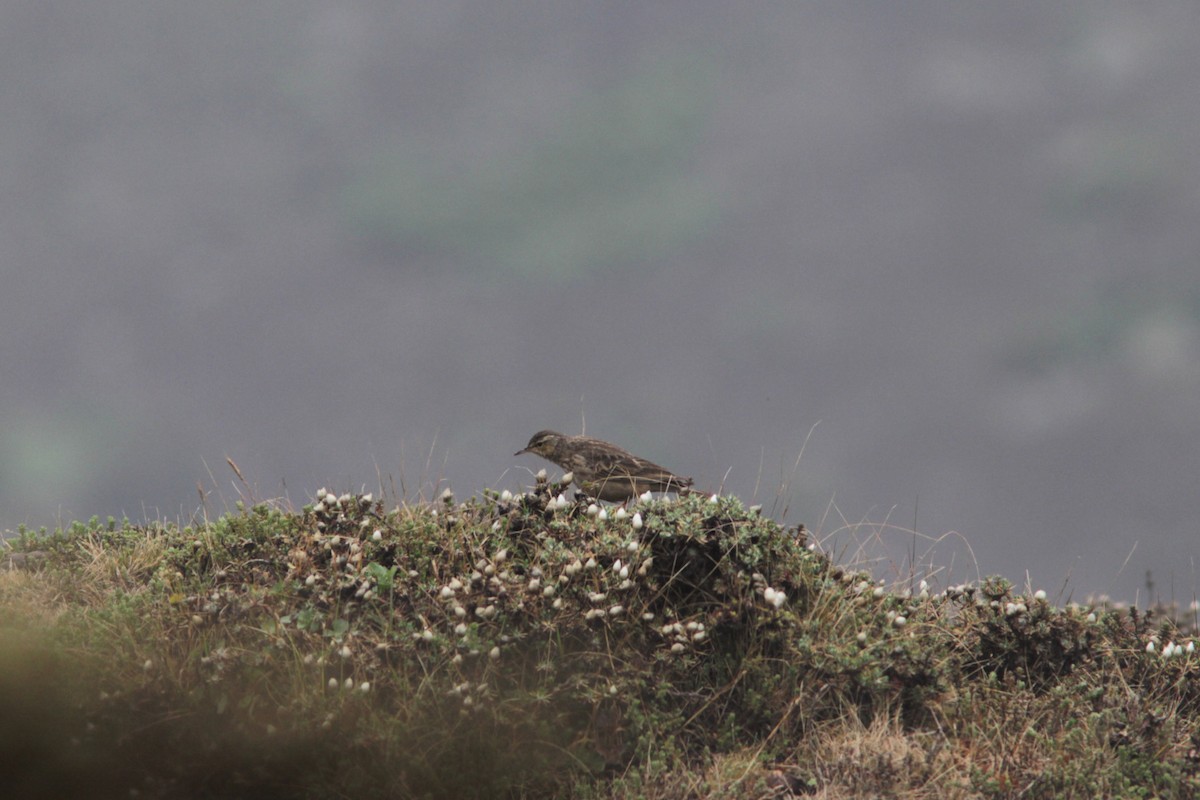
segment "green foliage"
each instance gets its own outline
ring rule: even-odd
[[[867,574],[840,567],[812,546],[804,528],[786,528],[729,498],[689,497],[601,509],[584,499],[561,507],[553,501],[567,487],[541,482],[533,491],[387,509],[371,496],[325,494],[296,513],[261,503],[192,527],[95,520],[43,538],[23,535],[18,546],[47,552],[37,574],[9,573],[0,586],[0,644],[32,641],[61,696],[40,736],[80,743],[77,763],[49,748],[4,772],[35,783],[53,774],[96,774],[96,786],[170,796],[385,797],[756,797],[769,791],[843,790],[861,795],[893,795],[935,786],[948,797],[1135,796],[1146,787],[1158,796],[1186,796],[1197,789],[1198,659],[1173,648],[1183,633],[1153,615],[1053,608],[1041,598],[1017,596],[1003,578],[918,596],[882,590]],[[45,625],[23,627],[18,608],[49,604]],[[0,674],[0,706],[14,693],[23,676]]]

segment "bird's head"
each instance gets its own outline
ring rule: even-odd
[[[559,433],[549,430],[542,430],[532,436],[525,448],[513,455],[520,455],[526,453],[532,453],[548,459],[559,449],[566,437]]]

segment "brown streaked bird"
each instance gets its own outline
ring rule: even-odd
[[[534,453],[573,473],[573,481],[586,494],[604,501],[619,502],[638,496],[646,491],[686,493],[693,482],[691,478],[677,476],[660,466],[630,453],[614,444],[590,437],[565,435],[547,429],[535,434],[523,449],[514,454]]]

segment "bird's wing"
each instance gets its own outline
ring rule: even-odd
[[[692,480],[675,475],[660,465],[634,455],[628,451],[606,442],[599,442],[599,447],[594,448],[592,463],[593,480],[600,481],[607,479],[632,476],[651,482],[681,486],[689,486]]]

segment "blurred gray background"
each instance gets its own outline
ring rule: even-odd
[[[933,563],[943,584],[996,573],[1075,600],[1096,592],[1145,603],[1149,569],[1157,596],[1186,603],[1196,595],[1200,489],[1200,19],[1192,2],[963,4],[951,1],[794,3],[324,2],[195,3],[154,0],[10,0],[0,7],[0,414],[0,528],[52,526],[92,515],[189,521],[203,504],[218,512],[247,491],[224,461],[235,461],[258,497],[306,502],[317,488],[402,491],[412,500],[448,483],[461,495],[528,484],[537,459],[511,456],[540,427],[601,436],[810,528],[839,556],[869,558],[882,576]]]

